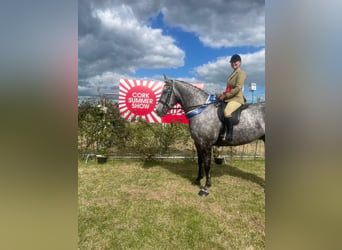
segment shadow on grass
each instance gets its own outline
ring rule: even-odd
[[[197,177],[198,169],[197,161],[189,160],[170,161],[154,160],[145,160],[143,166],[143,168],[149,169],[158,166],[168,170],[172,173],[180,176],[187,179],[191,182]],[[240,178],[257,184],[263,188],[265,188],[265,180],[257,175],[240,169],[231,165],[226,165],[218,166],[213,163],[211,165],[211,174],[212,178],[228,175]]]
[[[216,167],[215,171],[212,171],[212,177],[219,176],[227,174],[231,176],[232,176],[244,179],[245,180],[250,181],[256,184],[257,184],[263,188],[265,188],[265,180],[262,178],[256,175],[245,171],[233,166],[229,165],[226,165],[221,168],[220,169],[219,167],[220,171],[216,171],[218,170]],[[222,172],[222,174],[219,173]]]

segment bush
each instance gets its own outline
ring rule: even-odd
[[[190,135],[188,131],[188,126],[185,124],[175,123],[167,124],[163,124],[149,123],[143,120],[139,120],[134,123],[130,124],[129,129],[129,134],[128,141],[130,144],[133,151],[145,156],[149,158],[158,154],[164,154],[168,152],[171,145],[174,145],[178,143],[186,144],[190,140]]]
[[[184,145],[188,143],[190,139],[190,135],[189,131],[188,126],[187,124],[175,123],[172,123],[168,124],[163,124],[163,128],[160,139],[162,147],[162,153],[166,153],[169,150],[170,146],[179,143]]]
[[[138,120],[135,122],[128,122],[120,116],[118,105],[107,102],[103,105],[93,106],[90,103],[86,102],[80,105],[78,109],[78,133],[79,143],[78,148],[80,154],[86,154],[95,153],[107,155],[110,149],[116,149],[121,150],[128,148],[130,151],[150,158],[158,154],[163,154],[167,153],[171,146],[180,143],[184,145],[189,142],[190,136],[187,124],[175,123],[167,124],[149,123],[143,120]]]
[[[79,152],[83,154],[88,153],[96,153],[104,155],[108,154],[108,150],[114,144],[124,148],[127,135],[126,131],[125,120],[120,117],[119,111],[117,104],[113,104],[109,102],[104,103],[103,105],[93,106],[90,103],[86,102],[79,106],[78,111],[78,124]]]
[[[149,123],[145,121],[140,120],[136,122],[129,125],[129,132],[128,141],[131,145],[133,151],[143,155],[149,157],[153,156],[160,152],[160,131],[159,124],[155,124]]]

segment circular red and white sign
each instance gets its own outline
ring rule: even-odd
[[[144,116],[150,114],[154,109],[156,105],[156,96],[154,92],[149,88],[147,88],[143,86],[135,86],[128,90],[128,91],[125,97],[125,99],[126,105],[128,110],[133,113],[140,116]]]
[[[119,102],[120,112],[123,117],[127,120],[133,120],[137,117],[140,117],[144,119],[149,122],[161,122],[161,118],[156,114],[155,109],[158,100],[159,100],[164,83],[159,81],[134,80],[122,79],[120,80],[119,97]]]

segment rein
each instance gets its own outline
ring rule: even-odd
[[[207,107],[211,104],[215,104],[219,102],[218,101],[215,97],[214,95],[209,95],[208,99],[207,99],[206,103],[204,103],[187,107],[187,110],[189,111],[185,111],[184,107],[182,108],[174,108],[170,106],[169,101],[170,101],[172,92],[174,92],[173,89],[173,81],[172,79],[170,86],[171,88],[168,90],[166,100],[164,101],[160,99],[159,102],[164,105],[166,105],[169,109],[174,110],[184,109],[185,115],[188,119],[198,114],[199,114]]]
[[[205,103],[201,104],[188,107],[189,109],[194,109],[199,108],[205,105],[209,105]],[[184,109],[182,107],[178,107],[174,108],[173,107],[169,109],[173,110],[177,110]],[[163,102],[160,103],[165,104]],[[208,104],[212,104],[214,103],[210,103]],[[190,112],[192,110],[188,111]]]
[[[198,105],[187,107],[190,108],[195,108],[185,113],[185,115],[187,118],[188,119],[192,118],[192,117],[197,115],[201,113],[206,109],[209,105],[218,103],[219,102],[214,95],[209,95],[208,99],[207,99],[206,103]]]

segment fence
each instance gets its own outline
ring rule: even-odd
[[[166,150],[162,150],[162,146],[158,145],[151,149],[150,145],[145,145],[146,148],[138,142],[134,142],[127,140],[124,147],[120,146],[112,145],[108,148],[107,155],[109,159],[197,159],[197,154],[195,146],[191,138],[189,140],[185,143],[172,143]],[[237,146],[231,146],[219,147],[220,152],[219,155],[226,159],[260,159],[264,159],[265,155],[265,149],[264,142],[259,139],[248,144]],[[86,152],[81,150],[81,158],[87,161],[91,156],[95,156],[98,152],[95,150]],[[146,138],[141,138],[141,140],[149,140]],[[215,146],[213,151],[218,148]],[[215,156],[215,152],[213,152],[213,157]],[[137,150],[138,146],[140,150]]]
[[[197,158],[197,154],[195,146],[191,138],[187,124],[176,123],[166,124],[148,123],[145,121],[128,122],[120,117],[118,108],[110,104],[105,114],[103,107],[99,107],[87,104],[79,106],[78,127],[78,149],[80,157],[87,160],[91,156],[97,154],[103,154],[112,158],[174,158]],[[258,140],[246,145],[231,147],[214,147],[214,157],[219,151],[219,155],[228,158],[246,158],[251,159],[264,158],[265,153],[263,141]]]

